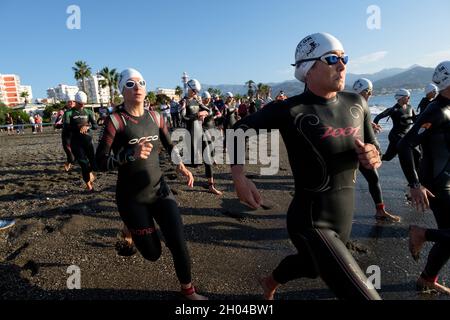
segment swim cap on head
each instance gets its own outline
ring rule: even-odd
[[[123,93],[124,88],[127,81],[132,78],[138,78],[144,80],[145,80],[140,72],[135,69],[131,68],[127,68],[120,73],[119,78],[119,82],[118,87],[120,92]]]
[[[189,87],[192,90],[197,92],[198,93],[201,89],[201,85],[199,81],[195,79],[192,79],[187,82],[188,89]]]
[[[228,92],[225,94],[226,98],[233,98],[234,97],[233,93],[229,92]]]
[[[319,58],[325,54],[331,51],[344,51],[343,45],[337,38],[330,34],[326,33],[317,33],[310,35],[301,40],[297,46],[295,53],[295,63],[296,67],[295,72],[295,78],[300,81],[305,82],[305,78],[307,73],[311,68],[314,65],[315,61],[309,61],[300,63],[301,60],[315,58]]]
[[[394,97],[395,97],[396,100],[398,100],[406,96],[408,97],[410,96],[410,92],[408,90],[401,88],[403,89],[400,89],[396,92]]]
[[[425,89],[425,94],[428,94],[432,92],[436,92],[436,94],[439,90],[437,86],[435,84],[431,83],[427,85]]]
[[[207,91],[206,91],[202,93],[202,98],[205,99],[209,99],[211,98],[211,94]]]
[[[87,97],[86,93],[82,91],[78,91],[75,96],[75,101],[82,104],[86,104],[87,102]]]
[[[433,76],[432,81],[436,84],[440,91],[445,89],[450,86],[450,61],[443,61],[436,67]]]
[[[358,93],[360,93],[365,90],[371,90],[373,89],[373,85],[371,81],[369,79],[363,78],[359,78],[361,79],[356,80],[354,84],[353,85],[353,90]]]

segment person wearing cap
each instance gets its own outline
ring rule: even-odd
[[[257,132],[261,129],[279,129],[287,150],[295,184],[295,194],[287,213],[287,227],[290,238],[297,250],[297,254],[289,256],[282,260],[272,273],[260,279],[265,299],[273,299],[276,290],[280,285],[299,278],[314,278],[321,277],[339,299],[354,300],[380,299],[376,289],[367,285],[367,278],[346,247],[350,235],[354,210],[355,173],[359,165],[369,169],[376,169],[382,164],[376,146],[376,139],[371,125],[370,112],[366,102],[360,95],[350,92],[344,92],[347,57],[340,41],[329,33],[316,33],[306,37],[298,44],[295,55],[295,77],[306,84],[305,92],[282,101],[275,101],[266,105],[263,109],[237,122],[233,129],[253,129]],[[231,167],[232,175],[237,195],[241,201],[256,209],[264,205],[264,201],[253,182],[245,176],[243,165],[245,161],[245,152],[237,153],[234,145],[234,162]]]
[[[388,135],[389,143],[388,147],[382,157],[382,161],[391,161],[397,154],[397,147],[398,143],[412,127],[416,118],[416,114],[413,108],[409,103],[410,99],[410,91],[405,89],[399,89],[396,93],[394,97],[398,102],[392,107],[385,110],[376,116],[373,121],[377,125],[380,120],[387,117],[391,118],[393,123],[392,128]],[[419,147],[417,147],[415,151],[415,162],[417,166],[420,160],[421,154]]]
[[[369,187],[369,191],[375,204],[376,210],[375,218],[379,220],[397,222],[401,222],[401,218],[399,216],[393,215],[386,211],[382,195],[381,185],[380,185],[378,172],[376,169],[370,170],[360,166],[359,169],[361,173],[364,177],[368,183]],[[357,79],[353,85],[353,90],[357,93],[361,95],[367,102],[372,94],[373,88],[372,82],[368,79],[364,78],[359,78],[361,79]],[[382,128],[378,125],[372,122],[372,127],[375,133],[379,132]],[[380,151],[379,145],[377,142],[376,147]]]
[[[202,92],[202,104],[204,108],[206,107],[208,111],[208,115],[203,119],[202,125],[204,133],[204,137],[202,140],[202,146],[203,154],[209,158],[204,158],[205,175],[208,180],[208,189],[210,193],[221,196],[223,193],[217,189],[214,182],[213,171],[213,159],[210,157],[212,156],[210,148],[212,142],[212,138],[209,130],[217,130],[215,124],[216,119],[221,116],[219,111],[212,101],[210,93],[207,91]]]
[[[188,89],[187,94],[181,102],[182,108],[181,116],[185,123],[190,135],[190,159],[190,166],[196,167],[203,162],[201,148],[202,139],[203,135],[202,124],[203,119],[208,115],[209,111],[202,103],[200,95],[201,85],[199,81],[195,79],[192,79],[187,82]]]
[[[122,220],[131,234],[133,243],[144,258],[150,261],[157,261],[161,255],[161,242],[156,229],[155,220],[158,225],[168,247],[172,255],[176,274],[181,287],[181,292],[185,298],[192,300],[205,300],[206,298],[198,294],[192,284],[191,265],[188,249],[184,235],[183,224],[177,202],[164,178],[159,161],[159,147],[163,146],[177,165],[177,171],[187,178],[188,187],[192,188],[194,181],[192,174],[183,164],[178,150],[172,143],[168,129],[163,119],[157,112],[144,109],[144,102],[146,94],[146,81],[138,70],[129,68],[121,72],[119,78],[119,89],[125,101],[105,120],[105,125],[96,152],[96,158],[99,170],[104,171],[118,170],[118,176],[116,190],[116,203]]]
[[[284,92],[285,91],[280,91],[278,95],[277,95],[275,100],[280,101],[286,100],[287,98],[287,97]]]
[[[438,88],[439,94],[426,108],[409,131],[401,140],[398,147],[400,163],[404,174],[408,182],[413,206],[418,210],[423,211],[430,207],[437,222],[438,229],[428,229],[417,227],[410,227],[410,250],[413,256],[417,260],[424,241],[435,242],[429,253],[426,265],[417,282],[417,289],[422,290],[431,290],[450,295],[450,289],[437,282],[439,273],[448,261],[450,256],[450,201],[450,61],[443,61],[435,69],[432,79]],[[419,169],[415,162],[414,152],[418,144],[422,146],[423,158]]]
[[[424,93],[425,91],[425,96],[420,102],[417,108],[417,112],[418,111],[420,115],[425,109],[428,105],[431,102],[435,99],[439,92],[438,87],[433,83],[429,83],[425,88]]]
[[[66,172],[70,170],[75,162],[75,157],[73,154],[71,146],[71,132],[68,126],[64,127],[64,120],[70,118],[69,114],[75,106],[75,96],[68,94],[66,96],[66,104],[63,110],[62,109],[63,114],[61,117],[61,124],[62,128],[61,133],[61,137],[63,149],[66,155],[66,161],[64,164],[64,169]]]
[[[87,191],[93,191],[93,181],[95,180],[94,171],[96,169],[95,162],[95,152],[91,133],[91,129],[96,130],[98,126],[93,112],[85,107],[87,100],[87,94],[79,90],[75,96],[75,106],[70,111],[65,113],[65,119],[63,125],[63,130],[69,132],[71,150],[81,168],[83,181],[85,182]]]

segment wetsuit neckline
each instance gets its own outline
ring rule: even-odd
[[[325,97],[318,96],[308,89],[307,89],[304,94],[309,98],[313,99],[315,103],[324,105],[328,105],[336,103],[338,100],[338,92],[333,98],[329,99],[323,98]]]
[[[124,104],[123,107],[120,109],[124,112],[129,116],[135,119],[139,119],[143,118],[146,114],[147,113],[145,107],[144,109],[144,113],[140,116],[135,116],[131,114],[125,109]]]

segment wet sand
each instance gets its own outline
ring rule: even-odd
[[[94,192],[85,192],[78,166],[68,173],[63,170],[64,157],[59,134],[46,127],[44,134],[16,136],[0,135],[0,218],[13,217],[18,221],[14,228],[0,234],[0,299],[57,299],[129,299],[174,300],[179,299],[177,282],[170,253],[164,245],[162,257],[156,262],[145,261],[139,254],[130,257],[118,256],[114,247],[122,224],[114,202],[116,173],[98,173]],[[180,206],[191,256],[194,285],[212,300],[258,300],[261,292],[255,278],[272,270],[282,258],[296,252],[285,230],[285,213],[292,198],[293,182],[284,147],[280,147],[282,151],[279,175],[261,177],[257,166],[249,166],[249,174],[254,174],[254,180],[272,209],[251,211],[236,201],[228,165],[215,166],[217,188],[225,192],[221,198],[207,193],[203,165],[192,170],[197,180],[193,189],[189,189],[176,175],[173,166],[163,165],[167,180]],[[425,246],[421,260],[417,263],[410,257],[407,246],[407,228],[410,223],[435,227],[431,211],[424,214],[415,212],[405,201],[406,184],[397,159],[383,165],[380,172],[386,207],[390,211],[401,216],[404,221],[396,224],[376,223],[373,217],[375,211],[364,177],[358,175],[356,205],[351,244],[352,252],[364,271],[371,265],[379,265],[381,272],[381,296],[385,299],[449,299],[449,297],[418,294],[415,290],[415,281],[426,261],[429,244]],[[276,299],[290,300],[335,299],[321,280],[300,279],[289,283],[279,290]],[[77,265],[81,272],[81,290],[67,290],[68,266]],[[449,282],[450,268],[448,264],[442,272],[441,281]],[[382,150],[386,148],[386,132],[380,135]]]

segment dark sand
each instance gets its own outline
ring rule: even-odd
[[[98,173],[94,193],[85,192],[78,166],[69,173],[63,171],[64,155],[60,142],[60,135],[47,128],[44,134],[7,137],[4,133],[0,135],[0,218],[13,217],[17,219],[17,225],[9,231],[0,233],[0,299],[137,299],[170,300],[179,299],[178,287],[169,250],[164,246],[160,260],[154,263],[146,261],[138,254],[131,257],[118,256],[114,247],[121,224],[114,201],[116,173]],[[254,179],[267,203],[272,204],[272,209],[249,211],[236,200],[227,165],[215,167],[217,187],[225,192],[222,198],[206,192],[203,166],[192,170],[197,179],[194,189],[190,191],[180,179],[173,180],[173,168],[165,168],[171,188],[176,192],[185,225],[186,236],[191,254],[194,283],[200,291],[212,299],[236,300],[260,299],[260,290],[255,278],[272,270],[282,258],[295,252],[285,229],[285,213],[292,196],[293,182],[283,147],[279,175]],[[431,212],[420,214],[409,207],[405,200],[406,183],[397,159],[384,164],[380,172],[387,209],[403,218],[400,224],[377,224],[373,218],[374,208],[364,177],[358,176],[356,206],[352,237],[352,252],[364,271],[369,265],[378,265],[381,270],[381,296],[385,299],[448,299],[448,297],[416,294],[415,282],[424,264],[430,244],[424,248],[421,260],[417,263],[410,257],[407,247],[407,227],[412,223],[435,227]],[[300,279],[283,286],[275,298],[282,300],[335,299],[321,280]],[[81,268],[81,290],[67,290],[67,268],[73,264]],[[450,281],[448,264],[442,272],[441,281]],[[386,146],[386,132],[379,136],[384,150]],[[249,166],[248,171],[258,174],[257,166]]]

